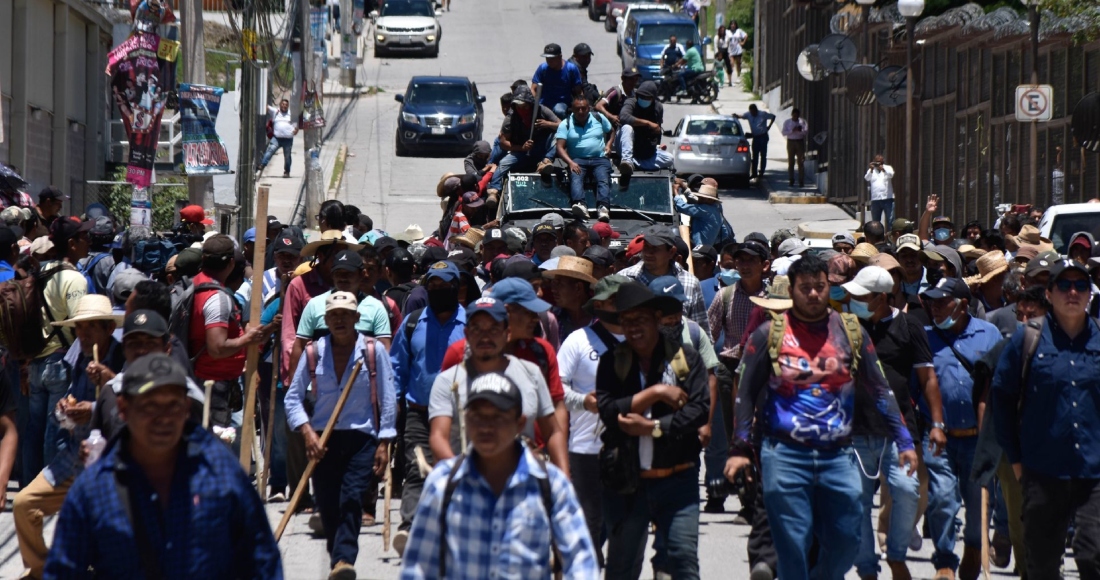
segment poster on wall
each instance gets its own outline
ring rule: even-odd
[[[208,175],[230,173],[229,158],[222,140],[217,133],[215,127],[224,90],[218,87],[184,83],[180,85],[179,101],[183,138],[182,142],[185,170],[188,175]]]

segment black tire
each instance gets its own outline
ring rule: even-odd
[[[618,43],[616,43],[616,54],[621,57],[622,53],[622,49],[620,44]]]
[[[433,48],[429,50],[428,54],[429,58],[438,58],[440,50],[438,41]]]
[[[600,14],[597,12],[595,4],[596,4],[596,0],[586,0],[584,5],[587,5],[587,10],[589,19],[596,22],[600,21]]]
[[[410,155],[408,150],[401,141],[399,133],[395,133],[395,152],[396,156],[401,157],[405,157]]]
[[[710,83],[703,91],[701,91],[697,98],[700,104],[708,105],[714,102],[718,95],[718,87]]]

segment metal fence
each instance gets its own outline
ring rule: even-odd
[[[153,218],[152,228],[156,231],[166,231],[172,229],[178,220],[178,210],[188,204],[188,191],[186,183],[157,183],[150,186],[150,196]],[[86,181],[86,198],[89,203],[97,201],[105,205],[120,227],[127,227],[130,222],[130,211],[133,188],[132,184],[122,181]]]
[[[914,97],[913,184],[905,184],[905,106],[887,108],[875,103],[859,108],[846,97],[845,74],[832,74],[817,83],[804,80],[793,67],[800,51],[831,32],[854,35],[861,47],[864,25],[858,11],[846,5],[839,8],[794,4],[787,0],[761,0],[761,61],[769,62],[759,70],[762,91],[780,89],[782,106],[799,106],[812,127],[826,128],[824,143],[817,147],[818,170],[827,172],[827,193],[832,202],[853,203],[866,183],[862,177],[873,154],[883,153],[896,172],[893,182],[898,198],[897,215],[916,219],[930,193],[940,195],[940,213],[952,215],[957,226],[974,219],[989,225],[995,217],[995,204],[1030,201],[1030,177],[1037,176],[1036,204],[1076,203],[1098,196],[1100,166],[1094,154],[1077,146],[1069,129],[1073,107],[1088,93],[1100,90],[1100,43],[1074,43],[1075,22],[1043,14],[1038,66],[1039,83],[1053,85],[1053,120],[1038,125],[1038,160],[1032,168],[1029,125],[1015,121],[1015,87],[1030,81],[1031,55],[1027,21],[1009,7],[986,12],[973,3],[918,22],[915,28]],[[880,67],[906,64],[904,20],[892,5],[873,10],[866,30],[870,40],[866,61]]]

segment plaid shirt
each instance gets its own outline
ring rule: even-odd
[[[437,465],[425,482],[404,557],[401,578],[405,580],[439,578],[440,542],[447,543],[448,576],[452,578],[509,579],[548,578],[550,574],[550,533],[562,557],[563,571],[565,578],[599,578],[599,572],[593,543],[588,532],[584,516],[572,486],[557,467],[547,464],[547,474],[527,449],[523,448],[522,457],[500,496],[496,495],[477,471],[473,457],[467,457],[454,476],[457,481],[447,513],[448,533],[446,538],[440,538],[440,511],[446,486],[456,458],[449,459]],[[550,477],[554,516],[548,519],[536,478]]]
[[[707,312],[708,326],[711,336],[716,338],[724,332],[724,341],[718,353],[721,357],[736,359],[741,359],[741,342],[755,306],[750,300],[751,296],[765,297],[767,293],[765,285],[755,294],[751,294],[745,291],[739,281],[730,291],[725,288],[720,289]],[[728,312],[726,311],[724,298],[727,292],[734,292]]]
[[[228,447],[203,428],[192,424],[185,429],[183,445],[178,453],[167,508],[162,508],[153,489],[139,466],[127,464],[130,455],[123,449],[130,434],[125,429],[111,443],[101,459],[76,479],[59,513],[53,544],[45,566],[44,577],[55,579],[84,578],[145,579],[134,528],[121,502],[115,474],[129,472],[129,490],[135,518],[140,516],[149,547],[155,551],[163,580],[187,580],[203,578],[283,579],[281,559],[261,501]]]
[[[673,262],[671,266],[672,270],[671,275],[675,275],[683,287],[686,299],[683,305],[683,314],[700,325],[701,328],[709,328],[707,318],[707,312],[698,279],[687,270],[683,268],[677,263]],[[658,277],[644,270],[644,262],[640,262],[617,273],[647,285]]]
[[[22,191],[7,192],[0,192],[0,212],[12,206],[28,208],[35,208],[36,205],[30,195]]]

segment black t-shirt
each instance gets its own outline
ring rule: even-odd
[[[913,401],[909,387],[910,375],[914,366],[931,366],[933,359],[924,328],[916,318],[899,311],[895,316],[877,323],[862,321],[874,345],[888,382],[896,398],[903,417],[915,441],[919,441],[919,431],[917,427]],[[876,409],[874,401],[865,389],[856,389],[856,402],[853,420],[853,435],[863,435],[890,436],[890,430],[881,413]]]
[[[506,136],[513,146],[518,147],[522,145],[529,139],[531,124],[525,123],[518,113],[512,112],[505,120],[501,128],[501,134]],[[533,109],[531,123],[541,118],[553,122],[561,121],[549,108],[542,104]],[[535,129],[533,140],[537,143],[543,142],[556,132],[556,129]]]

